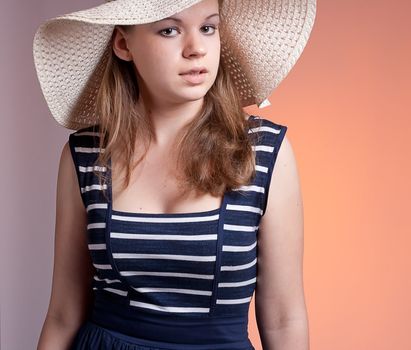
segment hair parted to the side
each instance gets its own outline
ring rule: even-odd
[[[221,196],[227,191],[249,184],[255,175],[255,153],[251,146],[256,144],[257,133],[248,133],[248,128],[260,126],[260,120],[246,120],[247,116],[242,107],[240,97],[231,76],[221,61],[214,84],[205,95],[202,111],[192,121],[185,126],[175,141],[175,148],[177,155],[178,180],[182,193],[189,192],[209,193],[214,196]],[[143,159],[154,134],[150,118],[144,110],[137,109],[137,102],[140,97],[138,84],[132,61],[126,61],[119,59],[111,48],[108,56],[104,74],[96,99],[96,110],[99,117],[98,129],[100,136],[100,148],[105,150],[99,153],[96,164],[107,168],[106,173],[96,172],[100,185],[107,184],[111,187],[111,155],[115,154],[121,174],[125,169],[125,176],[122,185],[122,191],[129,185],[131,172]],[[135,154],[136,139],[145,151],[144,154]],[[124,30],[128,30],[130,26],[118,26]]]

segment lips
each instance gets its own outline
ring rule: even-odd
[[[203,73],[200,72],[204,71],[201,69],[199,70],[191,70],[181,74],[180,75],[185,82],[191,85],[198,85],[204,83],[206,80],[207,73],[206,69]]]
[[[195,75],[196,74],[205,73],[209,71],[204,67],[195,67],[187,71],[180,73],[180,75],[191,74]]]

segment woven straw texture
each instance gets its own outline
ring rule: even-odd
[[[172,15],[202,0],[150,0],[117,0],[108,1],[96,7],[52,18],[39,26],[34,37],[33,52],[35,66],[42,91],[52,115],[61,126],[75,130],[98,123],[98,117],[95,112],[95,99],[102,77],[106,61],[111,49],[109,42],[115,24],[136,24],[149,23]],[[298,59],[307,43],[314,23],[316,7],[315,0],[224,0],[220,11],[221,63],[225,65],[233,79],[242,99],[243,107],[255,104],[261,107],[269,104],[268,97],[286,76]]]

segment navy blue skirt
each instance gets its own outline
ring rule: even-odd
[[[142,344],[141,340],[118,333],[99,326],[91,321],[86,321],[79,330],[70,349],[73,350],[85,350],[96,349],[100,350],[107,349],[130,350],[159,350],[160,348]]]
[[[226,345],[218,345],[217,347],[208,345],[201,345],[197,344],[193,345],[183,344],[173,344],[147,340],[126,335],[100,326],[90,320],[88,320],[82,325],[77,333],[70,349],[73,350],[153,350],[208,350],[213,349],[224,350],[233,349],[233,345],[236,349],[251,350],[255,350],[251,343],[238,342],[238,344],[231,343]]]

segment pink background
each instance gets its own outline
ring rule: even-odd
[[[411,321],[411,279],[410,266],[411,226],[410,222],[411,174],[410,154],[411,142],[410,99],[411,63],[411,1],[351,0],[329,1],[319,0],[316,23],[307,47],[296,66],[270,98],[272,105],[264,109],[246,108],[250,113],[258,114],[289,127],[288,136],[293,145],[299,167],[304,202],[305,220],[304,280],[309,321],[311,350],[384,349],[409,350],[411,346],[409,334]],[[59,156],[70,131],[59,126],[52,118],[43,97],[35,74],[32,53],[32,38],[39,24],[47,18],[99,4],[103,1],[77,0],[65,1],[38,0],[34,1],[3,0],[0,15],[1,36],[0,67],[1,130],[0,147],[2,154],[0,181],[3,198],[0,207],[2,223],[1,246],[1,349],[35,349],[50,296],[53,256],[56,184]],[[261,348],[252,307],[250,313],[250,336],[257,350]]]

